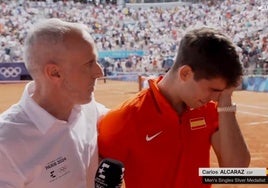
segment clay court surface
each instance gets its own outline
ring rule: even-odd
[[[250,167],[268,167],[268,93],[261,93],[245,91],[235,91],[233,100],[238,105],[237,117],[243,134],[249,147],[251,154],[251,162]],[[133,82],[129,82],[113,81],[108,80],[107,83],[103,83],[103,80],[99,80],[96,87],[95,96],[96,100],[104,104],[108,107],[112,108],[127,98],[133,96],[138,90],[138,83]],[[12,104],[18,101],[20,97],[24,87],[25,83],[14,83],[12,84],[0,84],[0,113],[6,109]],[[230,184],[220,185],[213,185],[213,188],[245,188],[268,188],[268,184],[264,185],[258,184],[250,184],[244,185]],[[218,167],[214,155],[212,151],[212,157],[211,162],[213,167]]]

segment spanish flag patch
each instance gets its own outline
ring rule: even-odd
[[[205,118],[203,117],[198,117],[200,118],[196,118],[190,119],[190,124],[191,130],[197,130],[195,129],[205,128],[206,126]]]

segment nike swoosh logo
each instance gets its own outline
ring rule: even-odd
[[[157,133],[151,136],[150,137],[147,133],[146,137],[146,141],[149,142],[150,141],[161,134],[163,131],[161,131]]]

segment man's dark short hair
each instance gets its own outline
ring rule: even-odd
[[[195,29],[188,32],[181,40],[176,59],[172,68],[173,71],[176,71],[180,66],[187,65],[191,67],[194,73],[194,79],[197,80],[203,79],[222,78],[226,81],[228,87],[233,86],[237,86],[238,81],[242,74],[242,67],[240,62],[238,53],[236,51],[236,47],[229,38],[219,31],[213,28],[202,27],[204,28]]]

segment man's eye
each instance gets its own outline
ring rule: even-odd
[[[94,64],[95,61],[90,61],[86,64],[90,67]]]

